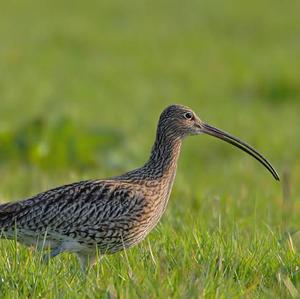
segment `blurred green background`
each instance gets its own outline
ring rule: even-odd
[[[268,172],[252,158],[213,138],[205,136],[190,138],[185,141],[179,163],[178,174],[164,224],[171,227],[180,227],[180,218],[188,226],[199,220],[202,230],[219,227],[219,214],[225,226],[236,224],[248,230],[266,225],[283,232],[299,230],[300,216],[300,135],[299,124],[300,102],[300,1],[195,1],[66,1],[1,1],[0,9],[0,198],[1,202],[19,199],[58,185],[81,179],[109,177],[139,166],[147,159],[155,136],[156,124],[160,113],[165,106],[174,103],[190,106],[202,119],[247,141],[265,155],[278,170],[284,182],[277,184]]]

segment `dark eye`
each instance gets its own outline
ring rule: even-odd
[[[193,114],[190,112],[186,112],[184,115],[185,118],[189,120],[191,120],[193,118]]]

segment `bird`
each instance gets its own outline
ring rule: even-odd
[[[25,245],[37,248],[48,248],[47,260],[65,252],[70,252],[77,255],[82,269],[86,269],[95,264],[98,255],[112,254],[131,247],[142,241],[158,223],[166,209],[175,178],[178,160],[181,149],[182,142],[187,136],[194,135],[206,134],[216,137],[241,149],[256,159],[269,170],[276,180],[280,180],[278,173],[266,158],[250,145],[228,133],[208,124],[200,119],[192,109],[182,105],[174,104],[165,108],[161,114],[158,122],[155,141],[149,158],[143,166],[121,175],[105,179],[96,179],[86,180],[64,185],[38,194],[27,199],[6,203],[0,205],[0,224],[1,238],[14,239]]]

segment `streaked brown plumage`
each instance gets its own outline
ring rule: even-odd
[[[13,239],[16,233],[18,241],[27,245],[47,246],[51,248],[51,257],[65,251],[73,252],[77,254],[84,267],[94,261],[97,248],[101,254],[110,254],[132,246],[143,240],[158,222],[165,211],[176,173],[176,167],[182,141],[185,136],[206,133],[224,140],[244,150],[258,160],[279,180],[277,173],[267,160],[251,147],[240,140],[201,121],[190,108],[179,105],[171,105],[164,110],[160,117],[157,129],[156,139],[148,162],[142,167],[119,176],[108,179],[83,181],[59,187],[39,194],[26,200],[0,205],[0,228],[4,237]]]

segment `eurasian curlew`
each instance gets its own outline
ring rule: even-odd
[[[149,160],[142,167],[118,176],[107,179],[82,181],[66,185],[44,192],[25,200],[0,205],[0,228],[2,232],[1,236],[11,239],[16,235],[19,242],[27,245],[46,246],[50,248],[50,258],[66,251],[77,253],[82,267],[86,267],[94,263],[97,248],[100,254],[111,254],[130,247],[142,241],[158,222],[163,214],[166,208],[176,173],[176,167],[182,141],[187,136],[205,133],[221,139],[245,151],[264,165],[272,174],[275,179],[279,180],[278,174],[268,161],[252,147],[235,137],[203,122],[190,108],[179,105],[171,105],[162,112],[158,124],[156,138]]]

